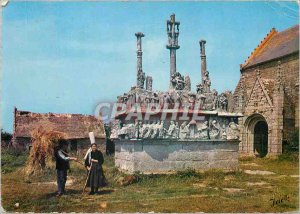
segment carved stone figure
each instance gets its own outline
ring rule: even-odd
[[[171,103],[172,103],[171,97],[169,93],[168,92],[164,94],[164,103],[170,104]]]
[[[189,91],[191,91],[191,81],[189,76],[186,76],[184,81],[185,83],[185,85],[184,90]]]
[[[196,138],[197,136],[197,122],[195,120],[191,120],[188,125],[189,125],[189,131],[190,129],[189,133],[189,137],[192,138]]]
[[[180,128],[179,137],[181,139],[185,139],[189,137],[189,131],[190,133],[189,127],[189,123],[188,125],[186,121],[185,121],[181,124]]]
[[[155,103],[159,103],[159,98],[157,93],[153,93],[152,102]]]
[[[210,131],[209,129],[209,134],[211,139],[218,139],[220,134],[220,127],[216,120],[213,120],[211,124]]]
[[[197,94],[203,94],[204,92],[204,88],[202,84],[201,83],[196,85],[196,90]]]
[[[172,74],[171,79],[172,88],[174,88],[176,90],[183,90],[185,85],[184,78],[179,72],[175,72],[177,73]]]
[[[132,94],[128,94],[128,98],[127,103],[129,105],[133,105],[134,103],[134,95]]]
[[[138,83],[137,87],[143,89],[144,88],[145,74],[142,70],[139,70],[138,72],[137,79],[137,83]]]
[[[168,130],[167,133],[167,138],[174,138],[176,135],[176,126],[174,121],[170,121],[170,125]]]
[[[118,137],[118,133],[120,129],[120,122],[119,120],[115,120],[111,122],[111,133],[110,138],[113,139],[117,139]]]
[[[151,103],[151,97],[150,96],[146,96],[145,99],[145,103],[147,104]]]
[[[203,82],[204,86],[204,91],[208,93],[210,92],[211,80],[210,82],[209,73],[208,71],[205,71],[204,74]]]
[[[214,110],[214,102],[213,104],[214,98],[214,94],[211,92],[207,93],[205,93],[205,100],[202,101],[203,105],[203,109],[208,110]]]
[[[120,103],[122,103],[127,104],[128,98],[128,97],[127,93],[123,93],[125,94],[119,97]]]
[[[202,123],[198,129],[199,134],[199,138],[202,139],[208,139],[208,127],[209,129],[208,125],[208,121],[204,121],[206,122]]]
[[[132,124],[126,124],[119,130],[118,134],[119,138],[124,139],[133,138],[134,136],[134,125]]]
[[[182,98],[181,93],[177,92],[179,91],[175,91],[171,94],[172,100],[176,103],[182,104],[180,103],[182,103]]]
[[[235,140],[239,139],[240,132],[239,129],[238,124],[237,124],[234,122],[230,122],[228,126],[227,136],[227,140]]]
[[[176,122],[175,125],[175,134],[174,132],[173,138],[178,138],[179,136],[179,130],[180,130],[178,122]]]
[[[140,121],[139,128],[139,138],[143,138],[144,130],[144,124],[141,122]]]
[[[180,99],[181,103],[189,103],[189,97],[188,93],[192,93],[193,92],[183,91],[178,91],[181,92],[180,95]]]
[[[142,131],[141,136],[143,138],[145,138],[145,136],[148,131],[150,125],[148,121],[148,123],[146,122],[145,122],[142,127]]]
[[[134,132],[134,136],[137,140],[139,137],[139,133],[140,125],[141,121],[140,123],[138,120],[136,120],[134,125],[134,129],[135,133]]]
[[[147,132],[145,132],[144,138],[150,138],[153,131],[154,122],[149,122],[149,123],[147,127]]]
[[[151,91],[152,91],[152,84],[153,80],[151,76],[147,76],[146,79],[146,90]]]
[[[191,92],[189,92],[188,95],[188,102],[194,104],[196,100],[196,94]]]
[[[223,131],[222,134],[221,138],[224,140],[228,139],[227,138],[227,135],[225,131]]]
[[[159,127],[159,136],[157,137],[161,138],[165,138],[167,130],[165,129],[164,125],[164,121],[161,121]]]
[[[204,110],[206,109],[205,106],[206,96],[203,94],[197,94],[196,97],[197,104],[198,102],[200,104],[200,108]]]
[[[213,96],[213,100],[212,103],[213,107],[212,110],[213,110],[217,109],[218,99],[218,93],[214,88],[212,92]]]
[[[221,96],[220,94],[218,101],[219,105],[219,109],[220,108],[225,111],[227,111],[228,104],[228,100],[225,94],[226,93],[221,93]]]
[[[153,128],[152,134],[151,136],[152,140],[153,138],[157,138],[159,134],[159,131],[160,121],[156,121],[158,122],[154,123],[152,128]]]

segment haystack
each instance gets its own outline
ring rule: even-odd
[[[51,131],[44,130],[42,127],[40,127],[32,131],[31,135],[32,141],[32,147],[26,164],[25,171],[26,174],[29,175],[41,173],[43,170],[51,168],[54,166],[54,152],[56,147],[58,146],[59,140],[64,138],[64,133],[51,130]]]

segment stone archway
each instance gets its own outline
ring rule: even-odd
[[[247,139],[248,151],[258,157],[265,157],[268,153],[268,125],[266,120],[262,115],[258,114],[254,114],[250,116],[246,120],[245,124],[247,136]]]

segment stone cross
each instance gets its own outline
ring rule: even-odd
[[[191,84],[190,77],[188,76],[186,76],[185,79],[184,83],[185,81],[185,88],[183,88],[187,91],[191,91]]]
[[[146,90],[151,91],[152,91],[152,84],[153,80],[151,76],[147,76],[146,79]]]
[[[141,32],[138,32],[134,34],[137,38],[137,87],[140,88],[144,88],[145,74],[143,71],[142,66],[142,37],[146,36]]]
[[[180,48],[180,47],[178,44],[179,28],[180,22],[176,21],[175,20],[175,14],[173,14],[170,16],[170,20],[167,20],[167,27],[168,43],[166,47],[166,48],[170,50],[170,89],[174,88],[171,82],[172,74],[173,76],[176,72],[176,50]]]

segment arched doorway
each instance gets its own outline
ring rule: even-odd
[[[247,136],[246,141],[248,149],[248,152],[253,153],[255,156],[260,157],[265,157],[268,153],[268,125],[265,118],[261,115],[256,113],[248,117],[245,123],[245,125]]]
[[[265,157],[267,155],[268,151],[268,126],[266,122],[264,121],[260,121],[256,123],[254,127],[254,152],[257,156],[261,157]]]

